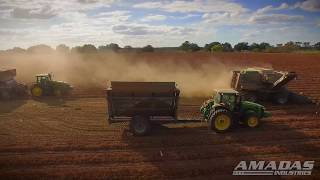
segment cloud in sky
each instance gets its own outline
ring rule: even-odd
[[[57,15],[57,12],[53,11],[50,6],[44,6],[40,8],[29,9],[23,8],[14,8],[11,12],[12,17],[16,18],[27,19],[48,19],[53,17]]]
[[[228,1],[219,0],[205,1],[196,0],[194,1],[173,1],[169,2],[167,1],[151,2],[147,2],[134,5],[133,7],[137,8],[150,9],[160,9],[169,12],[222,12],[239,13],[244,12],[248,9],[245,8],[240,4],[234,2]]]
[[[148,15],[144,17],[141,21],[146,22],[158,21],[162,21],[168,18],[164,15]]]
[[[307,1],[299,2],[294,6],[300,8],[307,11],[315,12],[320,11],[320,1],[318,0],[305,0]]]
[[[254,15],[250,20],[251,22],[263,24],[276,23],[287,23],[303,21],[304,20],[304,16],[298,15],[294,15],[276,14],[268,14],[266,15]]]
[[[0,49],[5,49],[17,46],[26,47],[36,44],[44,43],[53,46],[63,43],[72,46],[88,43],[100,45],[112,42],[122,45],[142,46],[149,44],[156,46],[177,46],[186,40],[196,42],[200,45],[213,41],[226,41],[235,43],[245,39],[258,42],[265,41],[272,43],[280,43],[291,40],[316,42],[320,40],[319,18],[320,14],[320,0],[309,0],[292,3],[288,2],[276,1],[268,4],[252,6],[246,0],[221,0],[155,1],[99,0],[21,0],[17,1],[9,0],[0,0],[0,41],[5,42],[0,45]],[[290,36],[281,35],[285,29]]]

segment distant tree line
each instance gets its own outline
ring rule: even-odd
[[[310,42],[295,42],[291,41],[284,44],[278,44],[275,46],[265,42],[259,43],[254,43],[250,44],[247,42],[240,42],[236,44],[232,47],[232,45],[231,44],[227,42],[223,43],[218,42],[214,42],[207,44],[202,48],[198,46],[198,45],[194,43],[190,43],[189,41],[184,41],[179,48],[184,51],[190,51],[192,52],[202,50],[209,52],[227,52],[238,51],[238,52],[242,51],[263,52],[289,52],[303,50],[320,50],[320,42],[314,43],[316,44],[311,45]]]
[[[316,50],[320,50],[320,42],[313,44],[309,42],[296,42],[290,41],[284,44],[279,44],[275,45],[275,46],[265,42],[257,43],[239,42],[233,46],[227,42],[222,43],[220,42],[213,42],[206,44],[201,48],[198,44],[187,41],[185,41],[178,47],[165,47],[155,48],[151,45],[147,45],[143,47],[136,48],[128,45],[121,48],[118,44],[114,43],[103,45],[97,47],[91,44],[86,44],[82,46],[76,46],[71,48],[63,44],[58,45],[55,50],[47,45],[43,44],[32,46],[26,49],[18,47],[5,51],[8,52],[14,52],[21,53],[25,52],[36,53],[38,52],[45,53],[56,51],[64,53],[86,53],[109,52],[148,52],[161,51],[165,52],[172,51],[179,51],[194,52],[199,51],[214,52],[241,52],[245,51],[252,52],[288,52],[301,51]]]

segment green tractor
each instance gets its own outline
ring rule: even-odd
[[[208,124],[210,130],[213,130],[220,133],[227,131],[236,123],[240,124],[244,124],[249,127],[252,128],[258,127],[260,123],[260,119],[262,118],[271,116],[271,113],[266,111],[264,106],[259,104],[247,101],[242,101],[241,97],[237,91],[233,90],[216,90],[215,95],[210,99],[205,102],[202,106],[200,110],[203,115],[205,120],[207,120]]]
[[[72,89],[72,86],[64,82],[60,81],[56,81],[52,80],[52,74],[48,73],[50,74],[40,74],[36,75],[36,81],[31,87],[31,93],[33,97],[50,96],[54,95],[55,96],[61,96],[68,95]]]

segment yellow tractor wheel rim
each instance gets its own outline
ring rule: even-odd
[[[248,120],[248,126],[251,127],[256,127],[257,126],[259,122],[258,123],[258,118],[256,117],[250,117]]]
[[[229,128],[231,124],[231,120],[230,117],[229,117],[226,115],[222,115],[224,114],[217,116],[215,120],[215,125],[216,129],[220,130],[221,131],[225,130]]]
[[[36,97],[38,97],[42,96],[42,92],[43,92],[41,88],[39,87],[34,87],[32,90],[32,95]]]

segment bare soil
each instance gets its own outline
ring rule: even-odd
[[[146,137],[134,137],[127,130],[127,123],[108,124],[106,119],[107,107],[103,89],[76,89],[72,97],[66,99],[44,98],[40,100],[26,99],[0,103],[0,179],[46,179],[50,178],[69,179],[166,179],[179,178],[202,179],[231,179],[234,167],[242,160],[263,160],[267,161],[294,160],[312,160],[316,161],[312,176],[307,178],[320,178],[319,162],[320,158],[320,108],[316,104],[298,105],[292,104],[281,106],[270,104],[265,104],[268,110],[272,112],[273,116],[264,120],[260,127],[256,129],[250,129],[240,126],[225,134],[217,134],[208,130],[205,122],[193,121],[200,119],[199,108],[205,98],[182,98],[179,107],[179,119],[186,120],[181,123],[169,123],[155,126],[151,135]],[[292,54],[262,54],[248,53],[244,54],[232,53],[223,53],[214,55],[226,64],[237,64],[245,67],[250,66],[269,65],[278,70],[296,71],[299,76],[298,80],[289,83],[289,87],[292,91],[304,94],[317,103],[320,97],[320,60],[319,55]],[[212,54],[193,54],[203,61],[211,61]],[[169,56],[178,56],[186,61],[195,62],[190,56],[183,54],[178,55],[174,54]],[[157,54],[157,58],[165,60],[167,55]],[[146,59],[152,58],[153,54],[144,54]],[[284,176],[270,178],[289,178]]]

